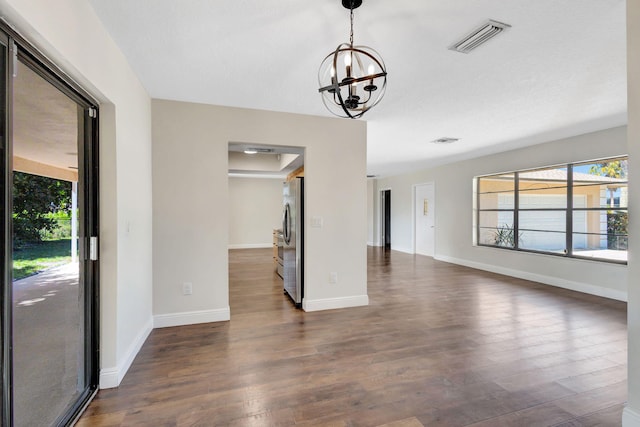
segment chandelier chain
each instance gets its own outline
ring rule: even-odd
[[[350,44],[352,48],[353,46],[353,19],[354,21],[353,7],[351,7],[350,10]]]

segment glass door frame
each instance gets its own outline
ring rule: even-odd
[[[12,60],[12,50],[9,35],[0,30],[0,44],[4,49],[2,61],[4,65],[4,75],[0,84],[4,85],[1,92],[5,94],[5,98],[0,100],[3,104],[0,126],[3,130],[0,141],[0,190],[3,202],[0,221],[0,256],[2,261],[0,265],[0,279],[2,284],[11,283],[11,226],[10,222],[12,209],[11,202],[11,194],[6,177],[11,167],[11,145],[9,141],[9,136],[12,132],[11,127],[10,101],[12,97],[11,90]],[[10,313],[11,307],[11,286],[0,285],[0,292],[2,296],[2,304],[0,304],[0,342],[1,346],[0,359],[0,366],[2,373],[3,386],[0,390],[1,401],[0,416],[0,425],[10,425],[11,407],[10,390],[12,386],[12,368],[10,363],[12,326]]]
[[[2,194],[4,207],[0,221],[1,257],[0,269],[4,305],[0,307],[2,340],[2,354],[0,358],[2,365],[2,408],[0,412],[0,424],[9,426],[13,425],[12,395],[13,391],[12,356],[12,232],[12,152],[12,133],[13,77],[18,61],[32,70],[83,108],[84,112],[84,143],[78,144],[78,162],[79,166],[78,187],[78,206],[84,214],[80,217],[78,245],[80,269],[80,282],[84,287],[84,368],[85,388],[78,398],[56,422],[59,427],[72,424],[79,416],[98,390],[99,364],[99,256],[92,257],[90,251],[91,237],[99,237],[98,126],[98,102],[78,85],[60,69],[4,22],[0,20],[0,44],[8,46],[4,59],[7,67],[4,84],[6,88],[5,113],[0,119],[5,121],[5,145],[0,147],[0,190]],[[94,253],[99,254],[96,246]]]

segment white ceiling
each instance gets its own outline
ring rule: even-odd
[[[368,174],[384,175],[396,174],[457,160],[626,124],[626,77],[625,0],[366,0],[355,12],[355,43],[371,46],[383,56],[389,74],[387,92],[380,104],[363,116],[368,123]],[[323,58],[349,37],[348,13],[339,0],[235,0],[89,0],[152,97],[212,104],[328,116],[317,90],[317,70]],[[489,18],[509,24],[513,27],[468,55],[450,51],[447,47]],[[428,142],[441,137],[461,138],[455,144],[437,145]]]
[[[55,167],[75,174],[78,168],[78,120],[79,108],[76,103],[28,67],[18,61],[16,77],[13,88],[14,105],[13,114],[13,156]],[[30,170],[29,173],[38,173]]]

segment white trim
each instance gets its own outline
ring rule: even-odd
[[[288,174],[283,174],[278,172],[277,174],[263,173],[245,173],[229,172],[228,175],[229,178],[253,178],[268,179],[272,179],[285,180]]]
[[[271,243],[266,243],[244,244],[230,244],[228,245],[228,249],[243,249],[264,248],[272,248],[273,246],[273,242],[269,242]]]
[[[99,379],[99,389],[106,389],[118,387],[119,381],[118,368],[112,367],[114,368],[105,368],[100,370]]]
[[[391,248],[392,250],[401,252],[414,255],[415,253],[412,249],[403,247],[392,246]]]
[[[625,406],[622,416],[622,427],[640,427],[640,413],[632,409],[628,406]]]
[[[442,261],[500,274],[532,281],[588,294],[626,302],[627,300],[627,292],[621,291],[599,286],[572,281],[550,276],[527,272],[482,263],[444,256],[437,256],[433,258]]]
[[[226,321],[230,321],[230,307],[221,309],[206,310],[156,315],[154,317],[154,328],[162,328],[195,324]]]
[[[316,311],[336,309],[353,307],[366,306],[369,304],[368,294],[355,296],[323,299],[313,300],[303,299],[302,306],[304,311],[308,312],[312,311]]]
[[[149,335],[153,328],[153,320],[151,317],[147,323],[134,340],[126,353],[124,358],[120,361],[116,367],[106,368],[100,369],[99,380],[99,387],[102,389],[118,387]]]

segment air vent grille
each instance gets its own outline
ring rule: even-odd
[[[435,140],[431,141],[431,143],[438,144],[449,144],[455,142],[459,140],[459,138],[443,137]]]
[[[459,41],[450,46],[448,49],[463,53],[468,53],[475,49],[497,35],[503,32],[512,26],[507,24],[492,20],[488,20],[486,23],[472,31]]]

